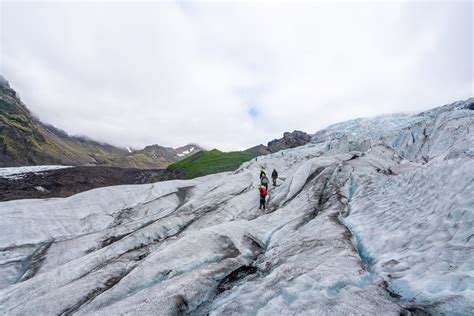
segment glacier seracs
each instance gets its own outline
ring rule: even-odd
[[[466,315],[474,311],[474,123],[473,98],[415,115],[399,115],[351,121],[337,124],[315,134],[310,144],[276,153],[243,164],[237,171],[212,175],[192,180],[100,188],[63,199],[9,201],[0,204],[0,313],[11,315],[38,314],[42,315],[61,314],[95,315],[128,314],[264,315],[289,314],[323,315],[327,314],[394,315],[417,313]],[[258,211],[258,192],[255,188],[261,168],[269,171],[276,168],[281,176],[278,187],[270,189],[268,213]]]

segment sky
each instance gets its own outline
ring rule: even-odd
[[[151,144],[175,147],[189,143],[196,143],[208,149],[240,150],[281,137],[284,131],[301,130],[312,133],[338,122],[354,118],[404,112],[413,113],[474,96],[473,63],[473,1],[439,2],[420,1],[412,2],[339,2],[335,1],[301,2],[134,2],[12,2],[0,0],[0,71],[31,111],[44,121],[75,135],[82,135],[118,146],[139,149]]]

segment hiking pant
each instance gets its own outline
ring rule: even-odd
[[[276,186],[277,184],[277,177],[273,177],[275,178],[272,178],[273,182],[273,186]]]
[[[265,203],[266,205],[266,200],[265,196],[261,196],[260,199],[260,204],[259,208],[260,210],[263,206],[264,211],[266,206]]]

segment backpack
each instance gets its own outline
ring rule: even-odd
[[[260,188],[260,196],[263,197],[267,196],[267,189],[266,191],[265,187],[261,187],[263,188]]]

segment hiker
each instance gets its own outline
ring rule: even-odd
[[[277,183],[278,173],[275,168],[274,170],[273,168],[272,176],[273,186],[276,187]]]
[[[266,207],[266,203],[267,189],[262,185],[259,186],[260,200],[260,204],[259,209],[262,209],[262,206],[264,211]]]
[[[261,185],[263,185],[266,189],[267,190],[268,190],[269,182],[269,180],[265,174],[261,179]]]

